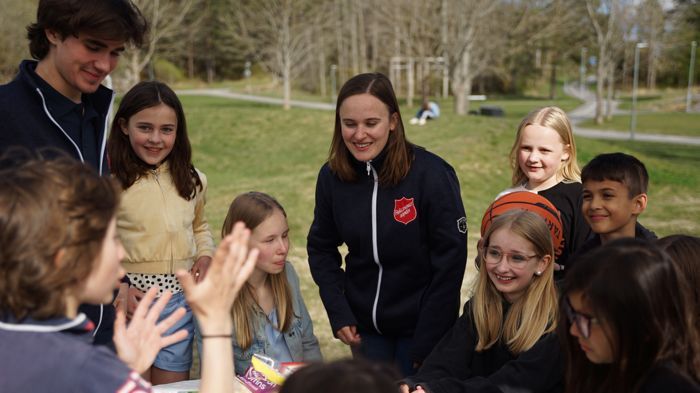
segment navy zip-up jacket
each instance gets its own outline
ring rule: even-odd
[[[25,60],[20,65],[18,75],[10,83],[0,86],[0,154],[12,147],[18,147],[33,151],[45,151],[42,149],[51,149],[63,151],[81,162],[85,162],[79,144],[70,138],[53,117],[48,109],[44,96],[32,76],[37,65],[37,61]],[[100,86],[96,92],[88,95],[99,116],[98,124],[104,124],[97,136],[99,151],[98,162],[86,162],[102,175],[109,175],[105,147],[110,115],[114,94],[110,89]],[[96,344],[109,346],[113,349],[112,335],[115,310],[111,305],[92,305],[84,304],[80,308],[96,326],[93,332]]]
[[[467,259],[467,225],[458,182],[454,169],[439,157],[421,148],[414,147],[415,157],[407,176],[395,187],[381,187],[377,181],[384,154],[367,163],[352,160],[358,174],[358,181],[345,183],[332,173],[327,163],[321,169],[317,180],[314,219],[307,240],[307,248],[312,276],[317,284],[334,333],[344,326],[356,325],[360,331],[374,331],[383,335],[414,338],[410,356],[415,361],[422,361],[455,321],[459,313],[460,291]],[[345,259],[345,270],[341,269],[342,259],[337,247],[344,243],[348,246],[348,254]]]
[[[0,153],[15,145],[33,151],[50,148],[65,152],[81,162],[85,162],[79,142],[73,140],[52,116],[46,104],[44,96],[31,75],[36,67],[37,61],[24,60],[20,65],[18,75],[9,83],[0,87]],[[106,158],[106,139],[109,128],[108,124],[113,101],[114,93],[104,86],[100,86],[96,92],[88,95],[99,116],[98,124],[104,124],[97,132],[98,162],[86,162],[102,175],[109,175],[109,170]]]

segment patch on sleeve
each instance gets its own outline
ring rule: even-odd
[[[459,232],[466,235],[468,227],[467,226],[467,221],[466,217],[462,217],[457,220],[457,227]]]

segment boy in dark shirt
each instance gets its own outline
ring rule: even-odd
[[[583,187],[583,193],[582,212],[586,221],[590,226],[595,235],[582,246],[577,255],[584,254],[590,250],[615,239],[622,238],[656,239],[656,235],[637,222],[638,216],[645,210],[647,203],[648,173],[643,163],[633,156],[618,152],[598,155],[584,167],[581,174]]]

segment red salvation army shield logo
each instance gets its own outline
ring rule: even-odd
[[[394,213],[394,219],[400,223],[407,224],[416,219],[417,215],[417,211],[414,202],[414,198],[408,198],[402,197],[401,199],[395,200]]]

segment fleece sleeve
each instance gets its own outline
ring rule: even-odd
[[[440,171],[435,171],[427,177],[425,187],[429,192],[430,198],[427,205],[430,251],[431,280],[424,294],[414,334],[414,340],[411,356],[414,361],[422,362],[434,346],[454,323],[458,314],[461,286],[467,261],[467,230],[466,217],[462,203],[459,184],[454,169],[444,162]]]
[[[443,337],[430,353],[423,363],[417,374],[400,382],[408,384],[412,388],[416,385],[423,385],[427,382],[447,378],[455,378],[461,380],[465,380],[471,377],[471,362],[473,350],[476,346],[475,333],[473,325],[470,318],[468,307],[465,307],[465,311],[450,330]]]
[[[346,298],[344,284],[344,271],[341,267],[342,261],[338,248],[342,242],[333,215],[331,187],[332,175],[326,164],[320,171],[317,182],[315,199],[314,218],[307,239],[307,247],[309,266],[314,280],[318,286],[320,295],[329,318],[330,324],[334,335],[343,326],[357,325],[356,319]]]
[[[549,392],[564,391],[561,387],[563,374],[563,361],[557,336],[553,332],[545,335],[529,350],[522,353],[514,359],[504,364],[500,369],[488,376],[475,376],[464,378],[460,373],[427,381],[421,384],[428,393],[508,393],[531,392]]]

